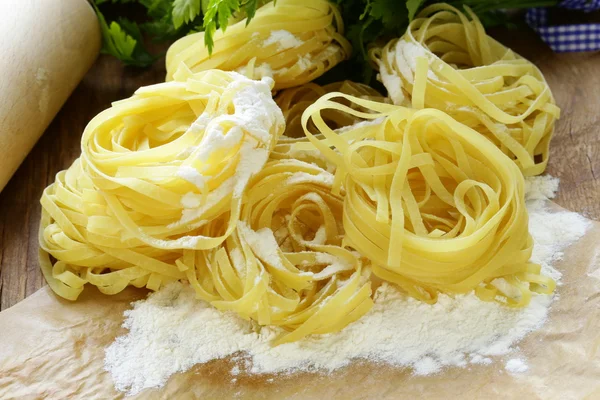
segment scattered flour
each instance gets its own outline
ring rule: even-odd
[[[236,355],[247,356],[248,363],[243,365],[246,373],[270,373],[319,370],[330,371],[347,365],[357,358],[399,367],[411,367],[415,374],[432,374],[450,366],[462,367],[471,364],[491,364],[492,357],[509,354],[523,337],[542,326],[546,320],[553,296],[534,295],[529,306],[523,309],[512,309],[493,303],[480,301],[473,293],[451,297],[440,294],[437,304],[429,305],[405,296],[386,282],[376,290],[374,297],[375,304],[370,312],[338,333],[309,337],[299,342],[272,347],[269,343],[282,332],[276,327],[260,327],[233,314],[220,312],[203,301],[196,300],[194,290],[184,283],[175,282],[133,304],[133,309],[126,311],[124,326],[130,333],[120,337],[106,350],[105,367],[111,374],[117,389],[133,394],[147,388],[163,386],[172,374],[189,369],[195,364]],[[539,207],[530,211],[531,231],[535,244],[533,260],[541,263],[543,271],[559,278],[560,274],[552,268],[553,262],[560,258],[564,249],[582,236],[588,227],[588,221],[577,214],[565,211],[553,213]],[[515,358],[508,361],[504,367],[512,374],[527,371],[525,359]],[[547,181],[531,182],[539,193],[552,193],[555,181],[543,178]],[[274,242],[272,231],[250,233],[250,240]],[[259,243],[250,243],[254,250],[263,246]],[[240,373],[239,366],[231,371],[233,375]],[[261,257],[270,258],[271,254],[267,252]]]
[[[192,192],[189,192],[182,196],[181,203],[185,208],[197,208],[201,207],[202,203],[202,195],[196,194]]]
[[[522,373],[527,371],[528,367],[525,361],[521,359],[515,358],[517,359],[511,359],[506,363],[505,368],[508,372],[513,373]]]
[[[479,364],[488,365],[492,363],[493,361],[491,358],[482,356],[479,354],[474,354],[476,355],[472,355],[470,360],[469,360],[471,364]]]
[[[252,249],[254,253],[257,257],[275,267],[285,270],[285,266],[282,264],[278,254],[278,245],[272,230],[268,228],[263,228],[257,231],[252,230],[245,222],[239,222],[237,228],[241,235]]]
[[[386,67],[380,64],[380,72],[379,77],[388,92],[388,96],[392,101],[396,105],[402,105],[405,100],[405,96],[401,86],[403,86],[401,78],[395,74],[388,72]]]
[[[291,185],[303,183],[310,183],[321,184],[325,186],[332,186],[334,179],[334,175],[327,172],[323,172],[316,175],[311,174],[304,172],[296,172],[286,180],[286,185]]]
[[[424,57],[428,58],[431,54],[426,51],[422,46],[402,40],[398,40],[395,47],[386,54],[386,58],[393,61],[394,65],[399,71],[402,77],[410,83],[414,83],[414,72],[416,69],[416,61],[418,57]],[[402,89],[403,85],[401,77],[393,72],[388,71],[388,67],[381,61],[379,67],[380,73],[379,78],[385,87],[389,96],[396,105],[402,105],[406,100]],[[433,70],[429,69],[427,75],[429,79],[437,79],[437,76]]]
[[[304,42],[288,31],[284,30],[276,30],[271,32],[270,36],[262,43],[264,47],[277,43],[277,50],[281,51],[292,48],[297,47],[303,44]]]
[[[207,177],[200,173],[197,169],[187,165],[183,165],[178,168],[177,172],[177,176],[178,176],[191,183],[201,190],[205,189]],[[188,206],[184,203],[185,199],[182,199],[182,205],[187,208]],[[191,207],[197,207],[196,205]]]
[[[272,79],[267,77],[259,81],[252,80],[234,72],[230,72],[234,78],[224,92],[233,94],[232,99],[234,113],[214,116],[204,111],[190,127],[191,131],[202,135],[199,144],[186,149],[185,155],[188,159],[178,168],[177,176],[195,185],[203,193],[212,175],[204,175],[208,160],[214,157],[222,157],[238,146],[240,158],[234,175],[208,194],[205,199],[195,192],[188,193],[182,197],[181,203],[183,208],[181,220],[168,226],[173,228],[202,218],[203,214],[214,207],[233,191],[234,195],[241,196],[250,178],[262,169],[268,158],[268,149],[273,138],[272,131],[283,131],[285,124],[282,112],[273,100],[271,95]]]
[[[297,65],[303,70],[303,71],[308,69],[312,66],[312,62],[309,56],[307,55],[299,57],[299,58],[296,64]]]
[[[323,253],[317,253],[316,262],[323,264],[327,264],[327,266],[319,272],[314,274],[313,278],[316,280],[319,280],[328,278],[339,272],[347,270],[350,270],[354,267],[349,263],[345,262],[342,259],[329,254]]]
[[[244,65],[236,69],[236,72],[248,77],[251,77],[252,79],[259,80],[266,77],[273,78],[275,73],[269,63],[264,62],[257,66],[250,68],[249,65]]]
[[[545,200],[554,198],[559,188],[559,179],[548,175],[543,176],[529,177],[525,178],[525,198],[527,201],[536,200]]]
[[[564,249],[582,237],[590,226],[591,222],[579,214],[565,211],[559,212],[551,212],[544,208],[544,201],[555,197],[559,184],[559,179],[548,175],[544,176],[526,178],[525,193],[526,202],[529,213],[529,229],[534,241],[534,247],[532,257],[532,261],[541,265],[545,273],[560,284],[562,274],[551,265],[562,259]]]
[[[273,69],[271,68],[270,64],[266,63],[263,63],[254,69],[254,79],[261,79],[264,77],[273,77],[274,75]]]

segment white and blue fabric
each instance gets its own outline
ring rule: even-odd
[[[539,34],[543,41],[547,43],[554,52],[577,52],[596,51],[600,50],[600,23],[589,23],[562,25],[548,25],[548,12],[547,8],[533,8],[528,10],[526,17],[527,23]],[[600,0],[563,0],[558,6],[564,8],[586,12],[600,10]]]

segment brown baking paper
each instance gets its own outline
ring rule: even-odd
[[[283,399],[309,399],[314,398],[337,399],[409,399],[420,398],[437,399],[470,398],[485,399],[600,399],[600,227],[600,223],[594,222],[587,234],[565,252],[564,260],[557,265],[563,274],[563,284],[557,290],[560,297],[553,303],[548,321],[543,328],[529,335],[518,345],[530,368],[526,372],[512,375],[503,368],[506,359],[496,358],[491,365],[473,365],[467,368],[449,368],[434,376],[412,376],[411,372],[365,362],[359,362],[331,374],[307,373],[289,375],[231,376],[229,372],[233,365],[231,360],[217,360],[173,376],[164,388],[146,390],[131,398],[148,399]],[[79,301],[73,303],[60,299],[47,286],[24,301],[0,314],[0,399],[93,399],[125,398],[124,394],[115,391],[109,374],[103,370],[104,348],[125,331],[121,326],[124,311],[131,301],[145,297],[145,291],[131,288],[116,296],[105,296],[94,290],[86,290]]]

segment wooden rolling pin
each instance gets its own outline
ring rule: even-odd
[[[90,67],[99,53],[101,39],[99,25],[93,9],[86,0],[0,0],[0,192]]]

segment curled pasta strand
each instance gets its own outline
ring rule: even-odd
[[[220,246],[235,230],[241,214],[243,198],[250,179],[262,169],[284,128],[283,115],[271,97],[272,80],[254,81],[236,73],[213,70],[194,74],[190,72],[174,81],[140,88],[131,98],[115,102],[112,107],[96,116],[87,126],[82,137],[82,155],[68,170],[60,172],[41,197],[42,215],[40,230],[40,260],[44,274],[50,285],[59,295],[74,301],[88,282],[108,294],[117,293],[129,285],[144,286],[156,291],[163,283],[188,277],[176,264],[183,252],[209,250]]]
[[[284,133],[280,138],[271,155],[271,159],[294,159],[314,163],[327,170],[333,171],[333,166],[325,161],[321,154],[305,137],[301,122],[301,117],[304,110],[322,96],[332,92],[340,92],[362,98],[389,104],[389,100],[374,89],[366,85],[349,81],[342,81],[320,86],[312,82],[304,85],[280,91],[274,99],[282,111],[286,122],[286,128]],[[346,113],[331,110],[323,116],[328,124],[336,129],[340,129],[360,122],[360,119]]]
[[[515,162],[526,176],[542,174],[548,162],[550,140],[553,133],[555,120],[559,118],[560,113],[549,87],[539,69],[533,64],[487,35],[477,16],[466,6],[466,15],[448,4],[434,4],[424,9],[410,24],[406,32],[401,38],[392,40],[383,47],[372,49],[370,55],[379,69],[379,76],[395,104],[418,108],[434,108],[439,109],[485,136]]]
[[[248,25],[245,20],[232,22],[225,32],[219,30],[214,33],[214,47],[211,55],[205,45],[203,32],[194,33],[180,39],[170,46],[166,56],[167,81],[175,78],[188,69],[195,72],[216,68],[227,71],[237,71],[257,80],[267,75],[275,80],[274,90],[298,86],[310,82],[350,56],[352,50],[349,41],[343,37],[344,29],[340,13],[335,4],[325,0],[281,0],[276,2],[269,2],[258,9]]]
[[[289,332],[275,339],[274,345],[298,340],[310,334],[320,334],[338,331],[366,313],[372,306],[369,264],[354,252],[342,246],[343,228],[342,223],[343,199],[331,192],[333,176],[317,166],[296,160],[273,160],[252,181],[246,194],[247,200],[243,206],[241,219],[236,230],[226,241],[224,246],[177,261],[192,277],[190,281],[198,296],[222,310],[234,311],[261,324],[281,327]],[[202,287],[199,279],[207,275],[211,276]]]
[[[303,113],[302,122],[307,139],[336,167],[336,178],[343,184],[344,196],[343,226],[345,233],[343,244],[354,249],[372,262],[372,272],[382,279],[395,283],[410,295],[430,303],[435,302],[439,293],[466,293],[473,290],[483,300],[494,300],[516,307],[528,305],[532,292],[551,293],[555,284],[550,278],[542,276],[539,267],[528,262],[534,245],[528,230],[528,218],[524,198],[524,179],[517,166],[486,138],[439,110],[431,109],[416,110],[403,107],[382,105],[341,93],[330,93],[322,97]],[[322,116],[332,110],[345,112],[358,118],[370,118],[377,122],[366,126],[355,126],[341,132],[331,129]],[[348,105],[348,101],[372,111],[368,114]]]

